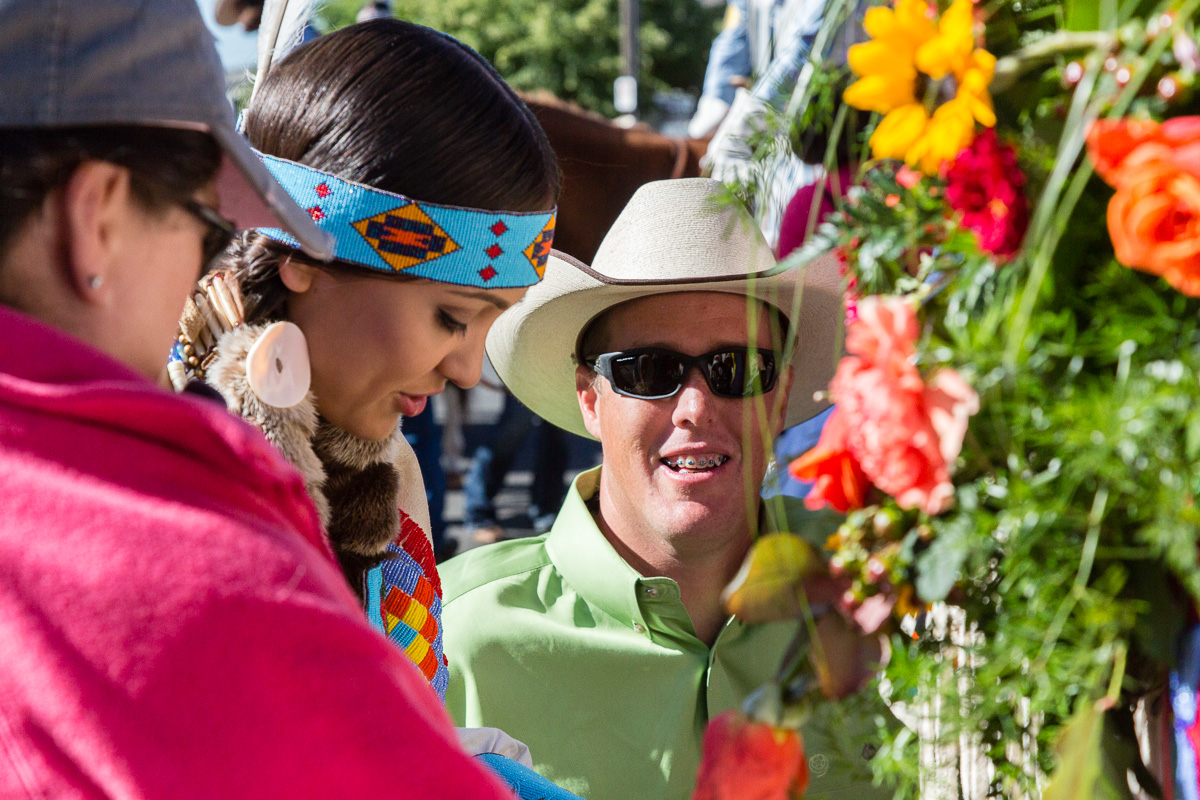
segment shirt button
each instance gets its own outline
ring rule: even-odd
[[[644,590],[645,595],[650,598],[656,598],[659,593],[657,588],[652,586],[647,586]]]
[[[636,633],[641,634],[645,633],[646,629],[642,624],[634,622],[633,628]]]

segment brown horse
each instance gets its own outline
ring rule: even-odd
[[[600,116],[558,99],[545,92],[522,96],[543,127],[557,156],[562,175],[562,188],[553,247],[590,264],[603,237],[638,187],[653,180],[700,176],[700,159],[705,152],[708,141],[665,136],[645,126],[623,128]]]

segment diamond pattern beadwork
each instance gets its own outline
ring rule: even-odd
[[[459,245],[414,202],[353,223],[352,227],[356,229],[385,262],[398,271],[442,257],[459,249]]]
[[[523,252],[536,271],[539,280],[543,277],[552,246],[556,218],[552,216],[538,236]]]

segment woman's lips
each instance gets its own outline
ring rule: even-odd
[[[426,407],[428,400],[428,396],[415,396],[401,393],[397,395],[399,403],[400,413],[406,417],[414,417],[420,414]]]

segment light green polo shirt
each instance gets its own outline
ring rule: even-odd
[[[444,642],[451,669],[446,707],[458,725],[498,727],[529,746],[536,772],[588,800],[690,799],[700,758],[703,729],[709,717],[738,706],[751,691],[772,677],[797,629],[797,622],[752,626],[730,619],[711,648],[697,638],[674,580],[641,576],[620,557],[598,528],[585,503],[598,490],[599,468],[578,476],[551,531],[545,536],[511,541],[474,549],[442,565]],[[891,796],[871,786],[866,759],[875,749],[864,733],[868,725],[832,726],[816,717],[802,730],[812,778],[808,798],[865,798]]]

